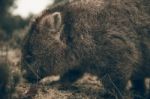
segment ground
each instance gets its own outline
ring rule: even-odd
[[[2,52],[1,50],[0,54],[5,55],[7,55],[7,60],[10,66],[11,72],[11,73],[13,76],[12,78],[11,76],[11,81],[15,81],[14,82],[10,84],[13,85],[12,95],[11,93],[10,95],[11,99],[104,99],[100,97],[100,91],[102,94],[104,90],[103,85],[102,85],[100,80],[98,80],[96,76],[88,74],[86,74],[80,79],[70,88],[64,89],[62,87],[62,89],[57,86],[51,86],[50,84],[51,82],[59,79],[59,76],[54,76],[46,77],[39,82],[35,83],[36,84],[27,83],[27,81],[21,77],[20,64],[21,53],[20,49],[12,49],[10,48],[7,53],[4,51]],[[150,80],[146,80],[147,87],[150,88]],[[129,82],[128,90],[130,86],[131,86]],[[128,97],[127,99],[129,99]]]

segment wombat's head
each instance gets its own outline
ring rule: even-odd
[[[63,31],[63,26],[62,22],[61,13],[57,12],[53,13],[49,13],[43,14],[39,17],[34,20],[34,23],[33,21],[29,30],[29,33],[25,39],[25,40],[22,51],[22,68],[26,71],[25,76],[27,78],[30,80],[39,79],[44,77],[50,74],[52,70],[53,72],[55,67],[55,65],[60,59],[63,52],[62,50],[64,49],[64,45],[60,38]]]

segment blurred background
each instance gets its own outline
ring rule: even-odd
[[[20,45],[25,34],[27,26],[28,26],[30,19],[31,21],[32,16],[39,14],[41,11],[50,6],[63,0],[0,0],[0,49],[1,47],[6,45],[12,48],[16,48],[20,47]]]

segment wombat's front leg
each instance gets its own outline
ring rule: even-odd
[[[134,99],[146,99],[144,97],[146,88],[145,87],[145,82],[144,77],[143,77],[141,72],[133,74],[131,79],[132,87],[131,89],[132,93],[133,97],[134,95]]]

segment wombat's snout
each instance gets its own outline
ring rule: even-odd
[[[33,55],[29,54],[26,55],[25,55],[22,62],[24,64],[21,64],[25,66],[24,67],[28,68],[29,71],[24,70],[22,73],[23,77],[29,81],[29,82],[33,82],[38,80],[34,78],[38,78],[34,76],[36,76],[36,74],[34,74],[34,69],[30,67],[33,65],[34,65],[34,63],[35,59]],[[31,77],[31,75],[32,75],[32,76]]]
[[[29,71],[27,72],[28,71],[23,72],[23,78],[27,79],[27,81],[31,83],[35,83],[35,82],[39,81],[39,76],[38,75],[34,73],[35,72],[31,70],[29,73]],[[32,75],[32,76],[31,77],[31,75]]]
[[[34,69],[34,68],[31,67],[35,65],[34,62],[35,64],[35,58],[34,57],[30,55],[26,55],[24,58],[23,62],[24,68],[25,66],[27,70],[28,68],[28,71],[24,70],[22,73],[23,78],[27,79],[28,81],[33,83],[34,82],[38,81],[39,78],[37,73]],[[32,76],[31,77],[31,75],[32,75]]]

